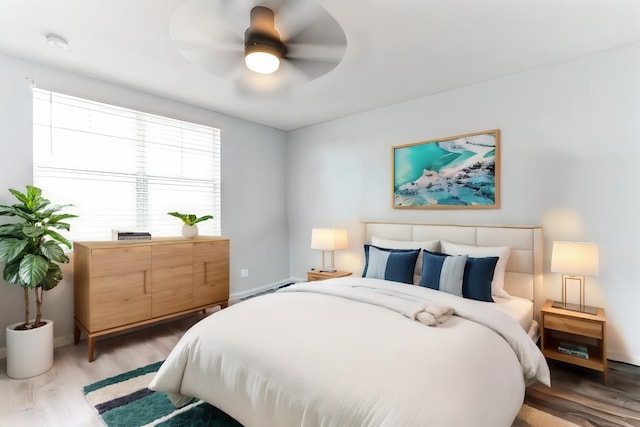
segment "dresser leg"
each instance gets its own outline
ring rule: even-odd
[[[74,326],[74,344],[76,345],[79,343],[81,335],[81,330],[75,323]]]
[[[95,341],[95,337],[88,337],[88,362],[93,362],[94,360],[94,351]]]

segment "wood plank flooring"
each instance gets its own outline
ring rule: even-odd
[[[82,390],[84,386],[99,380],[164,359],[187,329],[203,317],[202,313],[113,337],[104,337],[96,343],[96,360],[91,363],[87,362],[87,345],[84,339],[78,346],[70,345],[55,349],[55,366],[49,371],[37,377],[24,380],[15,380],[6,377],[6,362],[0,360],[0,427],[41,427],[102,426],[100,419],[94,410],[86,401]],[[553,414],[581,426],[640,426],[640,367],[610,361],[609,382],[606,386],[601,383],[601,377],[598,373],[558,363],[551,363],[553,387],[549,388],[538,384],[527,388],[526,403],[531,406]]]
[[[602,382],[602,374],[597,372],[554,361],[549,361],[552,376],[552,388],[537,383],[527,389],[525,402],[531,406],[585,427],[624,426],[640,426],[640,367],[622,363],[609,361],[608,382],[605,386]]]

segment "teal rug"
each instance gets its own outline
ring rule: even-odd
[[[105,379],[84,387],[85,396],[98,412],[105,424],[110,427],[174,426],[225,427],[243,427],[238,422],[222,411],[203,401],[195,399],[187,405],[179,409],[174,407],[165,393],[149,390],[147,386],[163,362],[158,362],[153,364],[109,378]]]

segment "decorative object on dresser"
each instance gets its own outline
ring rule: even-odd
[[[318,271],[332,273],[337,271],[334,266],[334,251],[347,248],[347,233],[345,229],[321,228],[312,228],[311,249],[322,250],[322,268]],[[327,265],[326,257],[328,251],[329,255],[329,262]]]
[[[112,240],[150,240],[153,238],[149,232],[139,231],[128,231],[112,230]]]
[[[219,305],[223,308],[227,307],[229,295],[229,242],[228,238],[203,236],[187,240],[183,238],[159,238],[147,241],[74,242],[75,310],[74,342],[78,344],[82,330],[88,335],[88,359],[92,362],[96,337]]]
[[[552,300],[548,300],[541,309],[541,347],[545,357],[602,372],[605,384],[607,379],[607,365],[606,348],[607,348],[605,311],[601,308],[596,308],[596,314],[556,308]]]
[[[313,281],[324,280],[332,278],[343,277],[349,276],[353,273],[345,271],[339,271],[337,270],[333,272],[328,272],[317,270],[312,270],[307,273],[307,279],[309,282]]]
[[[21,286],[24,290],[25,320],[6,327],[7,369],[8,376],[14,378],[26,378],[38,375],[48,370],[53,365],[53,321],[42,318],[42,308],[44,292],[53,289],[62,280],[63,275],[58,263],[68,263],[69,259],[63,250],[62,244],[71,249],[71,243],[55,230],[69,230],[70,226],[65,220],[77,217],[76,215],[59,213],[60,210],[71,205],[57,205],[51,206],[51,202],[43,197],[41,188],[27,185],[25,193],[12,189],[8,190],[21,202],[10,206],[0,205],[0,216],[15,217],[20,218],[20,222],[0,225],[0,262],[5,263],[3,270],[3,278],[7,283]],[[30,319],[29,308],[29,289],[33,289],[37,310],[35,319]]]
[[[598,276],[599,272],[599,265],[598,246],[593,243],[554,241],[553,244],[551,264],[551,271],[554,272],[562,273],[562,302],[553,302],[553,307],[589,313],[595,315],[597,312],[597,308],[585,305],[585,276]],[[579,304],[567,303],[567,285],[569,281],[579,283],[580,299]]]
[[[484,209],[500,207],[500,158],[499,154],[500,130],[485,131],[392,147],[392,207],[398,209]]]
[[[198,229],[197,224],[206,220],[214,218],[210,215],[199,217],[194,214],[184,214],[174,211],[167,214],[176,217],[182,220],[183,223],[182,232],[183,237],[190,238],[195,238],[198,234]]]

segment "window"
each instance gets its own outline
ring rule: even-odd
[[[201,235],[220,235],[220,129],[172,119],[39,89],[34,89],[33,102],[33,139],[34,185],[43,189],[43,195],[55,204],[73,204],[63,212],[77,214],[79,218],[70,220],[72,230],[67,236],[72,240],[111,240],[112,230],[129,231],[148,231],[154,236],[178,236],[183,223],[177,218],[167,215],[171,210],[199,215],[214,215],[214,219],[197,224]]]

